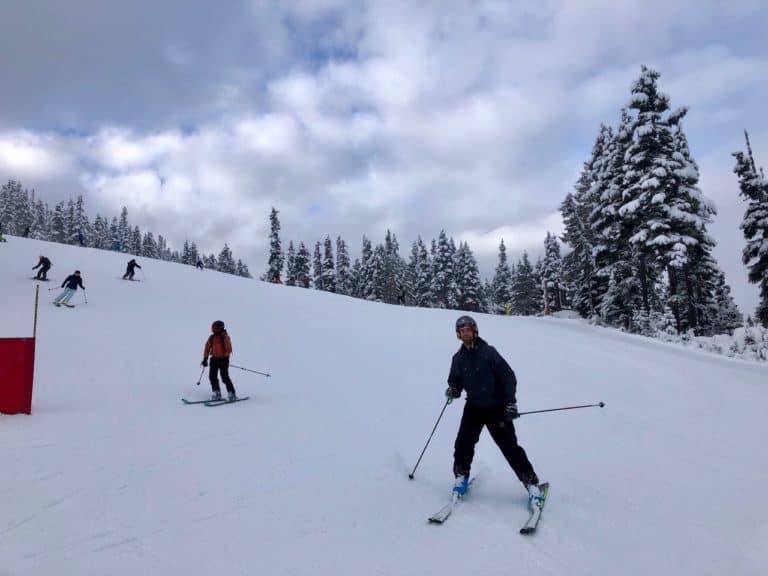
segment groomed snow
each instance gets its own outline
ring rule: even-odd
[[[33,415],[0,416],[0,574],[18,576],[274,574],[319,575],[764,575],[768,564],[768,425],[768,367],[623,334],[569,319],[477,316],[482,336],[499,349],[518,374],[518,403],[522,411],[605,401],[606,407],[524,416],[517,423],[518,436],[542,479],[553,485],[537,535],[525,538],[517,533],[526,516],[525,493],[486,432],[479,440],[474,470],[479,477],[472,495],[444,526],[427,525],[426,518],[446,502],[452,482],[452,447],[464,400],[449,406],[413,481],[407,478],[440,411],[450,358],[459,345],[452,331],[457,312],[389,306],[313,291],[269,284],[163,262],[139,259],[146,277],[135,284],[119,280],[130,256],[9,237],[0,247],[0,336],[30,336],[35,283],[28,278],[40,252],[52,258],[51,282],[41,286]],[[204,342],[215,319],[224,320],[234,342],[233,364],[270,372],[271,379],[231,370],[238,392],[251,400],[218,408],[182,405],[180,397],[200,398],[210,393],[206,380],[196,387]],[[89,302],[78,290],[75,309],[57,309],[49,303],[65,274],[81,269]]]

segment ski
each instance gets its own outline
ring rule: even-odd
[[[63,303],[59,303],[53,302],[52,304],[57,307],[64,306],[70,308],[74,308],[75,306],[75,305]]]
[[[250,398],[247,396],[245,397],[238,397],[234,400],[229,400],[225,399],[219,400],[210,400],[202,403],[206,406],[213,407],[218,406],[235,403],[242,401],[248,400]]]
[[[431,524],[441,524],[445,522],[452,513],[456,505],[463,500],[466,495],[462,496],[452,493],[450,502],[441,508],[439,511],[428,518],[428,522]],[[469,486],[470,488],[474,482],[475,478],[474,477],[469,480]],[[469,487],[468,489],[467,494],[469,493]]]
[[[211,400],[210,398],[205,400],[189,400],[185,398],[180,398],[183,403],[188,405],[193,404],[202,404],[208,402],[212,401]]]
[[[536,530],[544,507],[547,499],[549,488],[549,483],[546,482],[539,485],[539,489],[542,496],[542,500],[540,505],[531,505],[530,516],[526,522],[520,530],[520,533],[526,535],[534,534]]]

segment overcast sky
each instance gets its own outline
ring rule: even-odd
[[[127,205],[131,223],[166,236],[177,248],[187,237],[205,251],[218,251],[226,241],[258,276],[264,271],[268,247],[268,215],[272,205],[280,211],[283,244],[342,236],[357,257],[363,233],[379,243],[389,227],[398,237],[404,257],[418,234],[428,241],[443,229],[457,240],[468,240],[485,275],[491,275],[501,237],[515,261],[524,249],[538,256],[546,231],[561,232],[559,204],[573,186],[602,122],[615,125],[642,63],[658,70],[673,107],[690,106],[684,125],[701,174],[700,187],[720,210],[709,231],[720,242],[715,252],[740,306],[750,314],[757,301],[756,288],[747,284],[740,256],[744,241],[738,227],[746,205],[739,197],[731,153],[744,147],[743,129],[749,129],[758,163],[768,168],[768,9],[763,1],[654,0],[345,2],[340,0],[105,2],[101,0],[0,0],[3,30],[0,36],[0,181],[16,178],[50,204],[83,193],[91,213],[114,215]]]

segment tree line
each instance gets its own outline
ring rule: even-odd
[[[251,277],[247,266],[239,259],[235,260],[231,250],[226,243],[218,255],[201,253],[194,242],[185,241],[181,251],[172,249],[162,235],[147,231],[143,233],[139,227],[129,223],[127,207],[123,207],[119,217],[103,217],[98,213],[92,223],[88,218],[82,194],[73,200],[59,202],[51,209],[48,204],[34,198],[34,191],[25,190],[19,181],[10,180],[0,188],[0,225],[5,233],[36,239],[126,253],[138,256],[175,262],[195,266],[199,261],[206,268],[240,276]]]

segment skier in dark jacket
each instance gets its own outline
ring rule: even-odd
[[[228,400],[233,401],[237,399],[234,386],[228,374],[229,362],[229,358],[232,353],[232,346],[230,337],[225,329],[223,321],[218,320],[213,323],[211,328],[212,334],[206,342],[204,349],[204,358],[200,365],[207,367],[210,358],[209,380],[211,384],[213,393],[212,400],[222,400],[217,374],[219,371],[228,392]]]
[[[516,378],[512,369],[496,350],[479,337],[476,321],[468,316],[461,316],[456,323],[456,333],[463,345],[453,356],[446,393],[449,403],[460,396],[462,391],[466,392],[466,401],[455,445],[453,470],[456,480],[453,491],[462,497],[468,489],[470,470],[476,446],[483,428],[487,427],[493,439],[516,474],[528,491],[530,504],[541,505],[542,499],[538,486],[539,480],[524,450],[518,443],[513,422],[519,416],[516,401]]]
[[[64,290],[54,299],[53,304],[57,306],[63,305],[68,306],[73,306],[68,303],[69,301],[76,291],[78,286],[84,290],[86,290],[82,282],[80,271],[76,270],[73,274],[67,277],[61,285]]]
[[[132,259],[128,262],[126,272],[122,278],[124,279],[133,280],[135,273],[135,268],[141,269],[141,266],[137,263],[135,259]]]
[[[38,264],[32,268],[33,270],[39,267],[41,268],[37,273],[35,279],[42,280],[47,280],[47,271],[52,267],[51,261],[46,257],[40,254]]]

